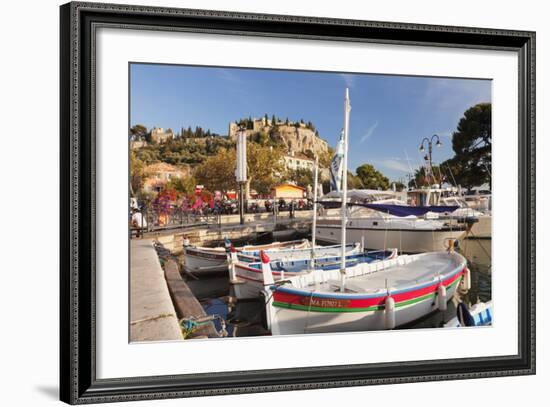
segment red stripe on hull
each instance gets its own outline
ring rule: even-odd
[[[348,296],[339,296],[329,297],[323,294],[323,297],[312,297],[319,300],[318,302],[321,307],[335,308],[333,307],[352,308],[365,308],[375,306],[383,306],[387,295],[382,295],[378,297],[370,298],[363,298],[355,299]],[[419,289],[397,294],[390,294],[396,303],[406,301],[436,292],[440,282],[435,283]],[[273,297],[273,301],[283,303],[301,305],[311,297],[307,294],[303,295],[279,291],[275,291]],[[463,275],[463,271],[441,282],[446,288]]]

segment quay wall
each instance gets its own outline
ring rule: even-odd
[[[191,229],[180,230],[174,229],[164,232],[151,232],[147,234],[147,238],[154,238],[173,254],[178,255],[183,252],[183,244],[184,236],[187,237],[192,245],[206,245],[213,242],[220,242],[225,238],[232,240],[253,239],[266,234],[270,234],[278,230],[280,234],[286,231],[289,233],[307,233],[311,228],[311,219],[296,219],[292,221],[280,222],[276,226],[271,222],[263,222],[240,225],[223,225],[220,227],[216,225],[208,225]],[[282,224],[286,230],[280,230]]]
[[[131,239],[130,266],[130,341],[159,341],[182,340],[183,338],[174,306],[171,300],[163,270],[161,266],[152,239]]]

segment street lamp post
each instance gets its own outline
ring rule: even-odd
[[[239,203],[240,225],[244,224],[244,214],[245,210],[244,199],[244,186],[247,181],[247,169],[246,146],[246,133],[244,125],[240,125],[239,127],[237,139],[237,152],[236,169],[235,173],[237,182],[239,186]]]
[[[429,170],[431,178],[435,181],[435,178],[433,174],[432,161],[432,147],[434,139],[436,140],[436,147],[441,147],[442,144],[438,135],[436,134],[435,134],[429,139],[426,137],[423,139],[420,145],[419,149],[421,152],[425,151],[424,145],[426,141],[427,142],[428,148],[428,155],[424,157],[428,162],[429,166]]]

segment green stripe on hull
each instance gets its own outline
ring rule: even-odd
[[[273,302],[273,306],[290,309],[306,311],[325,312],[360,312],[379,311],[384,310],[385,306],[383,305],[379,305],[361,308],[335,308],[311,306],[278,302]],[[437,294],[429,294],[409,300],[399,302],[395,304],[396,309],[420,302],[430,298],[435,298]],[[462,280],[458,279],[454,282],[446,287],[446,292]]]

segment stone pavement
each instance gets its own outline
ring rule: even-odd
[[[130,300],[130,341],[160,341],[179,340],[183,339],[174,307],[170,297],[163,270],[158,259],[152,240],[146,239],[132,239],[131,243]]]

